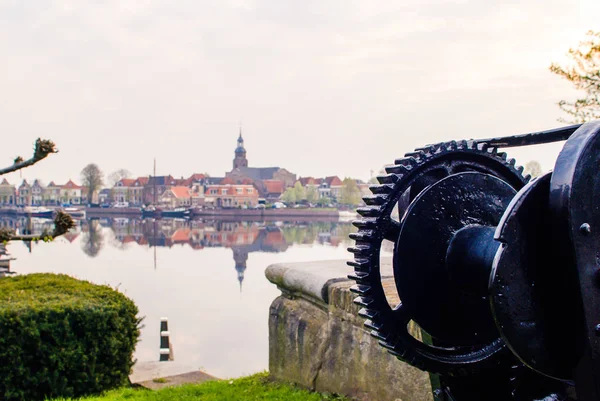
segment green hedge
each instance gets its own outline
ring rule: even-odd
[[[99,286],[64,275],[44,274],[32,274],[0,279],[0,400],[41,400],[47,397],[74,397],[96,393],[126,384],[133,362],[133,352],[138,339],[140,321],[137,317],[138,309],[130,299],[107,286]]]

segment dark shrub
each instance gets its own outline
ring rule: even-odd
[[[48,397],[75,397],[99,392],[126,384],[133,363],[132,356],[139,334],[138,309],[130,299],[107,286],[99,286],[64,275],[46,274],[32,274],[0,279],[0,400],[39,400]]]

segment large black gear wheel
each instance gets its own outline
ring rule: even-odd
[[[381,280],[380,257],[383,240],[393,241],[395,249],[402,225],[402,217],[410,202],[424,189],[450,175],[467,172],[479,172],[499,178],[518,191],[529,181],[530,176],[523,176],[523,167],[515,167],[515,159],[507,159],[506,153],[499,153],[496,148],[472,140],[447,142],[416,149],[386,168],[387,175],[377,177],[380,184],[369,187],[373,194],[364,198],[366,206],[356,210],[362,217],[352,223],[359,229],[350,236],[356,244],[348,249],[354,255],[354,260],[347,263],[355,269],[349,277],[357,282],[350,290],[359,296],[353,301],[361,307],[359,315],[367,319],[365,325],[384,348],[400,359],[414,366],[432,373],[453,376],[463,376],[476,373],[501,362],[502,357],[514,360],[499,337],[489,343],[476,345],[432,344],[417,340],[409,332],[408,326],[414,315],[403,303],[391,308],[386,298]],[[400,216],[398,220],[392,217],[396,207]]]

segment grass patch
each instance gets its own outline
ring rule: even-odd
[[[322,401],[326,400],[349,401],[347,398],[329,394],[308,392],[293,385],[276,382],[270,380],[267,373],[260,373],[254,375],[232,380],[225,380],[211,381],[200,384],[185,385],[153,391],[145,389],[127,388],[107,392],[106,395],[79,399],[89,401],[215,401],[256,401],[260,400],[269,401]],[[52,401],[62,401],[73,400],[60,398]]]

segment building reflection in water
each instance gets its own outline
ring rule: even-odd
[[[80,237],[81,249],[88,256],[94,258],[101,252],[107,241],[112,246],[125,249],[132,243],[153,248],[162,247],[188,246],[198,251],[208,248],[222,247],[232,249],[234,264],[241,292],[249,252],[284,252],[294,244],[318,244],[336,246],[351,243],[347,235],[356,230],[349,222],[308,220],[304,221],[245,221],[227,220],[139,219],[132,219],[121,217],[82,220],[78,221],[76,227],[63,237],[71,243]],[[40,234],[46,229],[50,231],[53,227],[52,220],[46,219],[11,216],[0,216],[0,227],[11,228],[19,234]],[[36,244],[24,243],[30,248]]]

